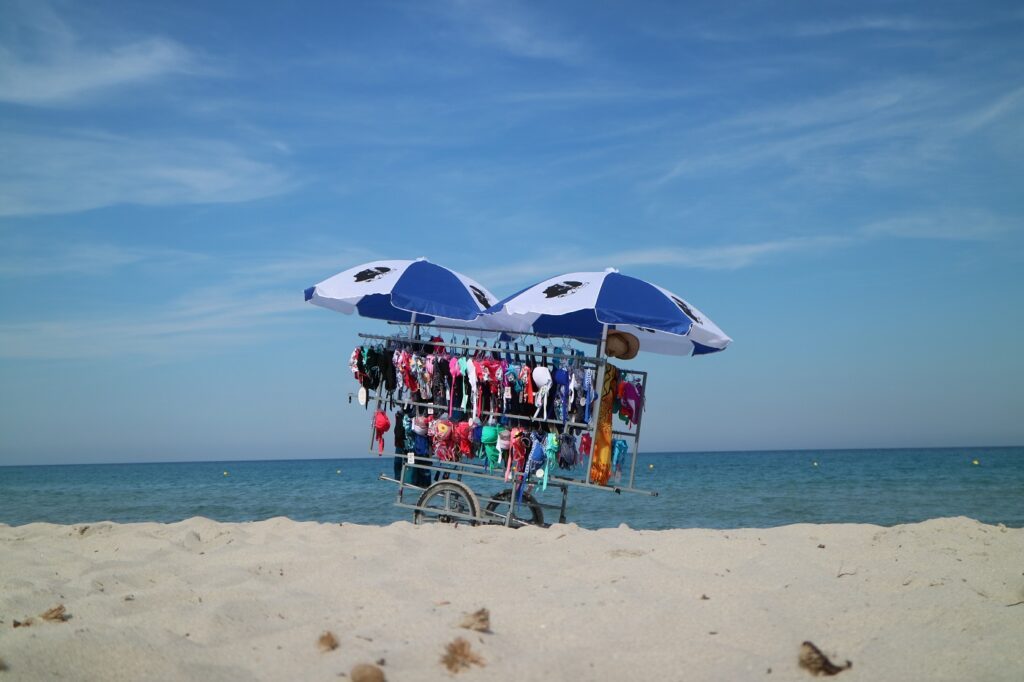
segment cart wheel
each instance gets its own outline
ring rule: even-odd
[[[417,503],[418,508],[414,511],[413,520],[414,524],[435,523],[457,523],[462,522],[474,525],[479,524],[480,510],[478,499],[466,484],[456,481],[447,480],[434,483],[422,493]]]
[[[511,527],[518,527],[525,524],[540,526],[544,525],[543,509],[533,496],[529,493],[524,493],[522,503],[529,511],[529,517],[513,516]],[[512,497],[512,489],[506,489],[493,496],[486,506],[486,512],[504,517],[508,509],[499,510],[507,505]]]

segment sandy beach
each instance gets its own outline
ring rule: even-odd
[[[251,523],[221,523],[197,517],[180,523],[0,526],[0,678],[15,680],[324,680],[346,678],[356,663],[377,663],[388,679],[565,680],[809,680],[812,674],[797,665],[801,643],[809,639],[836,663],[853,662],[838,680],[1019,680],[1024,678],[1024,532],[956,517],[888,528],[868,525],[796,525],[769,529],[638,531],[624,527],[592,531],[569,525],[511,530],[495,527],[414,526],[403,522],[384,527],[296,522],[283,518]],[[440,662],[448,643],[462,636],[479,662],[453,674]],[[485,607],[490,613],[490,633],[461,628],[465,615]],[[337,648],[317,646],[325,631],[334,634]],[[39,616],[61,604],[65,619]]]

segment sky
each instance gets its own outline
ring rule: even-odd
[[[0,464],[365,457],[372,415],[346,401],[355,386],[346,363],[359,331],[384,332],[387,326],[304,304],[303,289],[353,265],[378,258],[426,258],[468,274],[501,297],[557,273],[612,267],[663,286],[693,302],[735,340],[726,352],[694,359],[642,354],[629,364],[651,372],[642,451],[994,446],[1024,444],[1024,13],[1018,3],[493,2],[464,0],[373,2],[60,2],[0,0]]]

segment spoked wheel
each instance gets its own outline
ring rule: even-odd
[[[528,514],[524,516],[514,515],[510,527],[518,527],[524,525],[544,526],[544,520],[543,509],[532,495],[524,492],[523,497],[518,510],[520,514]],[[506,489],[493,496],[486,506],[486,512],[492,515],[503,517],[507,514],[513,491],[512,489]]]
[[[479,524],[480,510],[478,499],[468,486],[458,481],[445,480],[434,483],[421,494],[413,518],[414,524],[437,523],[466,523],[473,525]]]

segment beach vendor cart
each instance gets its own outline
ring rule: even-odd
[[[667,290],[610,269],[603,272],[576,272],[549,278],[499,302],[477,281],[422,259],[414,261],[377,261],[346,270],[305,291],[307,301],[336,310],[384,320],[397,329],[387,334],[362,333],[348,364],[358,384],[359,403],[371,412],[370,451],[381,456],[393,420],[396,455],[402,458],[395,477],[379,476],[398,487],[395,505],[412,510],[414,523],[490,523],[511,526],[545,524],[545,510],[558,512],[558,521],[564,522],[569,489],[657,495],[634,487],[648,373],[621,365],[642,351],[676,355],[705,355],[724,350],[731,340],[697,308]],[[557,503],[542,502],[550,488],[559,492]]]

